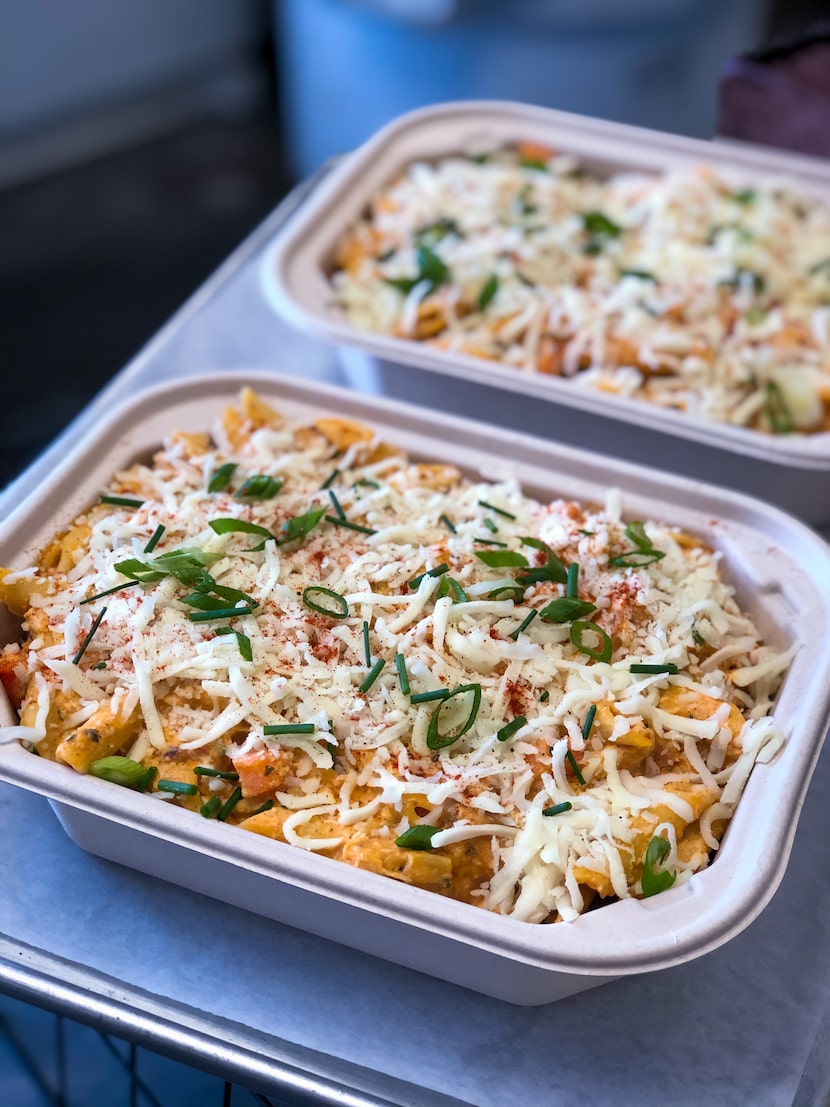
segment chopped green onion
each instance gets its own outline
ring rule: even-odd
[[[143,505],[145,501],[129,497],[110,495],[102,495],[100,497],[100,503],[109,505],[139,508]]]
[[[571,749],[569,748],[566,754],[566,757],[578,782],[581,786],[585,786],[586,782],[579,766]]]
[[[233,518],[222,518],[209,521],[209,525],[214,532],[218,534],[232,533],[237,532],[262,536],[264,541],[246,552],[257,552],[264,549],[265,541],[276,540],[276,536],[267,528],[246,521]]]
[[[222,465],[214,471],[209,482],[207,489],[209,493],[214,493],[222,491],[226,489],[237,467],[237,463],[229,462]]]
[[[635,663],[630,666],[630,672],[635,673],[660,674],[676,675],[679,671],[677,665],[672,663],[654,664],[647,664]]]
[[[746,312],[744,317],[747,323],[753,326],[761,324],[767,317],[767,310],[755,304]]]
[[[209,610],[205,611],[199,610],[188,613],[188,619],[193,622],[204,622],[221,619],[228,619],[252,614],[254,609],[250,607],[229,607],[215,610]]]
[[[135,760],[121,756],[109,756],[92,762],[89,768],[91,774],[112,783],[127,787],[135,787],[145,775],[147,769]]]
[[[432,838],[440,831],[439,827],[420,824],[409,828],[395,840],[398,847],[416,850],[426,850],[431,848]]]
[[[418,244],[433,245],[449,235],[454,235],[458,237],[463,237],[458,225],[454,219],[444,216],[415,232],[414,237]]]
[[[573,562],[568,567],[567,573],[566,596],[573,599],[578,598],[579,563]]]
[[[418,284],[424,281],[429,282],[430,287],[428,291],[432,291],[450,279],[450,272],[448,268],[438,255],[426,245],[420,245],[417,250],[418,275],[413,278],[383,278],[386,284],[397,289],[406,295]]]
[[[411,704],[417,704],[439,700],[444,700],[450,697],[451,693],[448,689],[440,689],[411,695]]]
[[[107,607],[103,607],[95,619],[90,630],[83,641],[72,662],[73,665],[79,665],[80,661],[98,629],[107,611]]]
[[[370,638],[369,636],[370,630],[368,621],[363,620],[363,640],[365,659],[366,666],[371,666],[371,659]]]
[[[620,277],[630,277],[655,283],[657,283],[657,279],[653,273],[643,270],[622,268],[620,271]]]
[[[218,812],[216,817],[218,821],[225,821],[242,797],[242,789],[238,785],[233,791],[230,796]]]
[[[602,213],[597,211],[582,213],[583,226],[588,236],[584,250],[585,254],[596,254],[600,252],[608,240],[619,237],[623,229]]]
[[[439,521],[443,523],[451,533],[455,534],[457,532],[456,528],[452,522],[446,514],[442,514],[439,518]]]
[[[547,702],[549,698],[550,692],[546,689],[541,692],[540,697],[540,702]]]
[[[519,575],[518,579],[519,583],[526,587],[532,584],[550,581],[567,584],[567,570],[561,560],[547,544],[540,540],[524,535],[521,539],[522,544],[538,549],[546,554],[547,560],[544,566],[531,568],[526,572]]]
[[[101,598],[138,584],[140,580],[130,580],[129,582],[120,584],[89,597],[87,599],[80,601],[79,607],[90,603]]]
[[[449,569],[449,565],[445,562],[434,568],[426,571],[412,578],[408,582],[408,587],[412,590],[416,590],[419,586],[422,580],[427,576],[435,578],[447,573]]]
[[[158,544],[166,530],[165,525],[159,524],[151,537],[143,549],[144,554],[152,552]]]
[[[775,381],[768,381],[766,385],[765,394],[764,410],[774,432],[778,434],[789,434],[793,432],[794,428],[792,416],[781,389]]]
[[[441,581],[438,591],[438,598],[450,596],[454,602],[468,602],[469,598],[459,582],[453,578],[448,576],[444,576]]]
[[[92,670],[107,670],[107,664],[105,661],[101,661],[91,666]]]
[[[490,546],[499,547],[505,549],[507,548],[507,543],[493,539],[484,537],[475,537],[473,540],[474,544],[486,545]]]
[[[398,652],[395,658],[395,662],[400,686],[402,693],[406,696],[410,696],[410,685],[406,668],[406,664],[404,656]]]
[[[609,560],[609,566],[622,567],[641,568],[658,561],[666,556],[665,552],[654,549],[649,550],[634,550],[628,551]]]
[[[272,736],[298,734],[313,734],[316,728],[314,723],[298,723],[296,724],[288,724],[266,725],[263,729],[263,734],[267,736]]]
[[[460,686],[451,693],[440,703],[431,716],[427,731],[427,747],[432,750],[437,750],[447,747],[455,742],[473,726],[480,707],[482,695],[481,685],[477,683],[472,683]],[[466,720],[459,726],[447,733],[442,733],[440,729],[440,722],[441,714],[451,699],[468,693],[472,693],[472,702]]]
[[[570,801],[565,801],[543,809],[541,813],[544,816],[554,816],[565,812],[571,810],[573,806]]]
[[[333,525],[340,526],[358,532],[373,535],[377,533],[375,529],[355,523],[346,519],[341,519],[335,516],[325,515],[325,521]]]
[[[494,568],[516,567],[521,568],[529,566],[526,558],[519,552],[507,550],[503,551],[496,551],[476,551],[475,556],[489,567]]]
[[[663,861],[670,851],[670,843],[664,838],[656,835],[650,841],[646,851],[642,879],[643,897],[649,897],[667,890],[674,884],[677,874],[666,870],[655,871],[655,867]]]
[[[346,520],[346,515],[337,497],[333,491],[329,489],[328,491],[328,495],[337,515],[340,520]]]
[[[498,276],[492,272],[485,282],[480,291],[476,301],[476,306],[478,311],[483,312],[497,294],[499,287],[499,281]]]
[[[302,515],[290,518],[283,523],[280,536],[277,541],[281,545],[305,536],[318,525],[325,513],[325,507]]]
[[[592,729],[597,710],[596,704],[592,704],[587,712],[585,721],[582,728],[582,735],[583,741],[587,743]]]
[[[216,628],[216,635],[225,635],[232,634],[235,636],[240,654],[245,661],[253,662],[253,653],[251,639],[245,634],[227,626]]]
[[[524,714],[516,717],[510,722],[498,730],[496,737],[501,742],[505,742],[512,738],[515,733],[528,723]]]
[[[215,778],[235,782],[239,780],[239,776],[238,772],[221,770],[206,766],[195,766],[194,771],[195,775],[211,778]]]
[[[209,799],[200,809],[200,814],[206,818],[212,818],[218,811],[222,804],[221,798],[214,796]]]
[[[336,467],[320,487],[320,490],[328,490],[340,474],[340,470]]]
[[[309,586],[302,592],[302,600],[306,607],[315,612],[339,619],[349,617],[349,607],[345,597],[333,590],[320,586]],[[324,597],[331,601],[331,606],[327,607],[316,601],[315,596]]]
[[[579,651],[599,662],[610,662],[613,650],[612,639],[598,624],[577,620],[571,624],[570,637],[571,641]],[[593,633],[598,636],[602,645],[598,648],[593,648],[584,644],[584,636],[589,633]]]
[[[140,778],[135,787],[135,790],[143,793],[147,791],[158,773],[158,769],[154,766],[147,767],[147,769],[142,778]]]
[[[486,501],[478,500],[478,505],[493,511],[497,514],[508,519],[515,520],[516,516]]]
[[[247,606],[256,607],[260,605],[248,594],[243,591],[211,582],[210,590],[222,598],[233,603],[244,602]]]
[[[494,521],[489,518],[484,519],[484,524],[491,533],[498,533],[498,528]]]
[[[519,157],[519,165],[524,168],[533,169],[543,171],[548,171],[548,165],[546,161],[542,159],[531,157]]]
[[[380,489],[381,485],[376,481],[364,478],[360,478],[352,484],[352,488],[355,489],[361,487],[368,487],[374,489]]]
[[[644,524],[642,521],[633,521],[625,526],[625,533],[629,540],[641,551],[649,552],[653,549],[653,545],[645,531]]]
[[[522,621],[509,636],[512,640],[517,641],[520,634],[528,627],[535,617],[540,613],[534,608]]]
[[[176,781],[163,779],[158,781],[156,786],[158,791],[166,792],[190,796],[198,794],[198,787],[194,784],[187,783]]]
[[[539,611],[543,621],[558,624],[571,622],[598,609],[593,603],[568,596],[564,596],[552,601]]]
[[[577,532],[585,536],[595,536],[595,531],[579,528]]]
[[[732,200],[742,205],[750,205],[754,203],[757,197],[757,192],[752,189],[746,189],[733,192],[730,195]]]
[[[268,799],[255,811],[253,813],[254,816],[261,814],[273,808],[275,804],[273,799]]]
[[[228,606],[224,600],[201,591],[196,591],[181,598],[181,602],[195,608],[204,611],[209,611],[226,610]]]
[[[524,598],[524,589],[517,584],[510,585],[503,585],[495,589],[487,594],[487,598],[492,600],[507,599],[512,599],[519,604]]]
[[[147,564],[136,559],[129,559],[114,564],[114,569],[137,582],[144,583],[152,583],[163,579],[169,574],[165,571],[160,571]]]
[[[386,663],[384,659],[380,658],[374,664],[365,678],[359,686],[359,691],[362,693],[368,692],[371,687],[376,681],[384,667]]]
[[[284,478],[274,478],[265,474],[255,474],[248,478],[235,494],[235,499],[255,499],[264,500],[274,498],[284,486]]]

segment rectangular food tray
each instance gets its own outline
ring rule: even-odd
[[[263,288],[268,301],[289,323],[342,349],[344,372],[352,386],[480,418],[558,441],[580,445],[757,494],[812,522],[830,522],[830,434],[774,436],[661,408],[644,401],[604,394],[555,377],[524,371],[468,355],[433,349],[424,343],[363,331],[350,324],[334,300],[329,278],[337,241],[365,211],[374,194],[408,164],[474,149],[490,149],[526,141],[546,144],[602,174],[631,170],[653,173],[705,163],[725,170],[738,185],[781,179],[830,203],[830,166],[816,159],[746,146],[718,144],[516,103],[468,102],[427,107],[398,118],[343,161],[279,234],[263,258]]]
[[[703,536],[723,553],[725,574],[736,587],[739,601],[769,640],[780,647],[797,638],[802,644],[781,691],[775,712],[789,739],[773,763],[756,766],[714,864],[679,887],[648,900],[625,900],[588,913],[572,923],[545,925],[520,922],[222,824],[32,755],[15,742],[0,746],[0,778],[49,797],[68,834],[84,849],[180,885],[515,1004],[544,1004],[616,977],[675,965],[710,951],[740,932],[763,909],[783,876],[798,817],[826,727],[830,689],[824,675],[830,665],[830,550],[809,529],[781,512],[751,499],[624,463],[615,467],[614,484],[622,490],[624,512],[630,517],[661,519]],[[429,414],[399,403],[253,372],[195,378],[144,393],[109,416],[9,518],[0,541],[0,564],[22,568],[56,531],[64,527],[95,498],[115,470],[149,457],[169,431],[208,429],[247,382],[287,416],[314,419],[324,412],[365,421],[415,458],[438,460],[491,480],[515,475],[530,496],[598,501],[606,494],[608,464],[599,456],[444,415]],[[0,641],[16,640],[17,628],[7,616]]]

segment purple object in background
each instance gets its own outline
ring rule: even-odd
[[[794,41],[730,59],[724,67],[720,83],[718,132],[720,136],[784,148],[830,159],[830,24],[824,23]]]

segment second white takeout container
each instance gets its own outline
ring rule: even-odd
[[[826,727],[830,685],[830,549],[806,527],[775,509],[742,496],[621,463],[613,473],[627,518],[659,518],[700,536],[723,553],[723,571],[768,641],[782,647],[796,639],[802,642],[779,696],[775,715],[789,740],[771,764],[756,766],[712,866],[678,887],[647,900],[626,899],[587,913],[574,922],[546,925],[519,922],[220,823],[33,755],[16,743],[0,745],[0,778],[49,797],[68,834],[83,848],[142,871],[404,965],[514,1003],[532,1005],[549,1002],[620,976],[677,965],[716,948],[746,927],[771,898],[783,875],[799,814]],[[607,464],[602,457],[388,401],[255,372],[200,377],[144,393],[111,415],[7,520],[0,537],[0,564],[18,569],[30,564],[39,549],[95,499],[115,471],[150,455],[172,429],[208,429],[247,382],[286,415],[310,421],[332,413],[370,423],[383,438],[406,449],[413,458],[454,463],[474,479],[516,476],[530,496],[602,501],[608,485]],[[7,618],[0,642],[17,640],[15,622]],[[0,698],[0,722],[14,722],[7,704]]]
[[[263,259],[263,285],[267,301],[292,324],[343,349],[343,363],[350,383],[365,391],[382,393],[522,429],[554,440],[584,446],[761,495],[812,522],[830,522],[830,434],[774,436],[657,407],[649,402],[611,395],[565,380],[431,347],[425,343],[358,330],[334,302],[330,280],[336,244],[348,228],[364,214],[373,196],[409,164],[461,153],[488,150],[525,141],[544,143],[602,174],[631,170],[648,173],[706,164],[724,171],[738,185],[756,185],[761,181],[783,181],[830,202],[830,166],[823,161],[789,153],[702,141],[517,103],[463,101],[426,108],[407,114],[386,126],[336,168],[275,239]]]

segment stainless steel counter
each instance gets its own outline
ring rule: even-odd
[[[268,1093],[291,1095],[297,1104],[503,1107],[507,1104],[604,1105],[809,1105],[827,1102],[830,1041],[830,887],[825,850],[830,837],[830,751],[823,753],[803,811],[788,874],[772,903],[751,927],[725,947],[689,965],[617,982],[540,1009],[509,1006],[263,919],[83,853],[66,838],[45,800],[0,784],[0,990],[72,1016]],[[249,367],[331,381],[341,379],[335,352],[292,332],[273,315],[260,294],[258,268],[263,246],[314,185],[314,180],[293,193],[31,468],[0,497],[0,520],[105,410],[147,385],[200,372]]]

